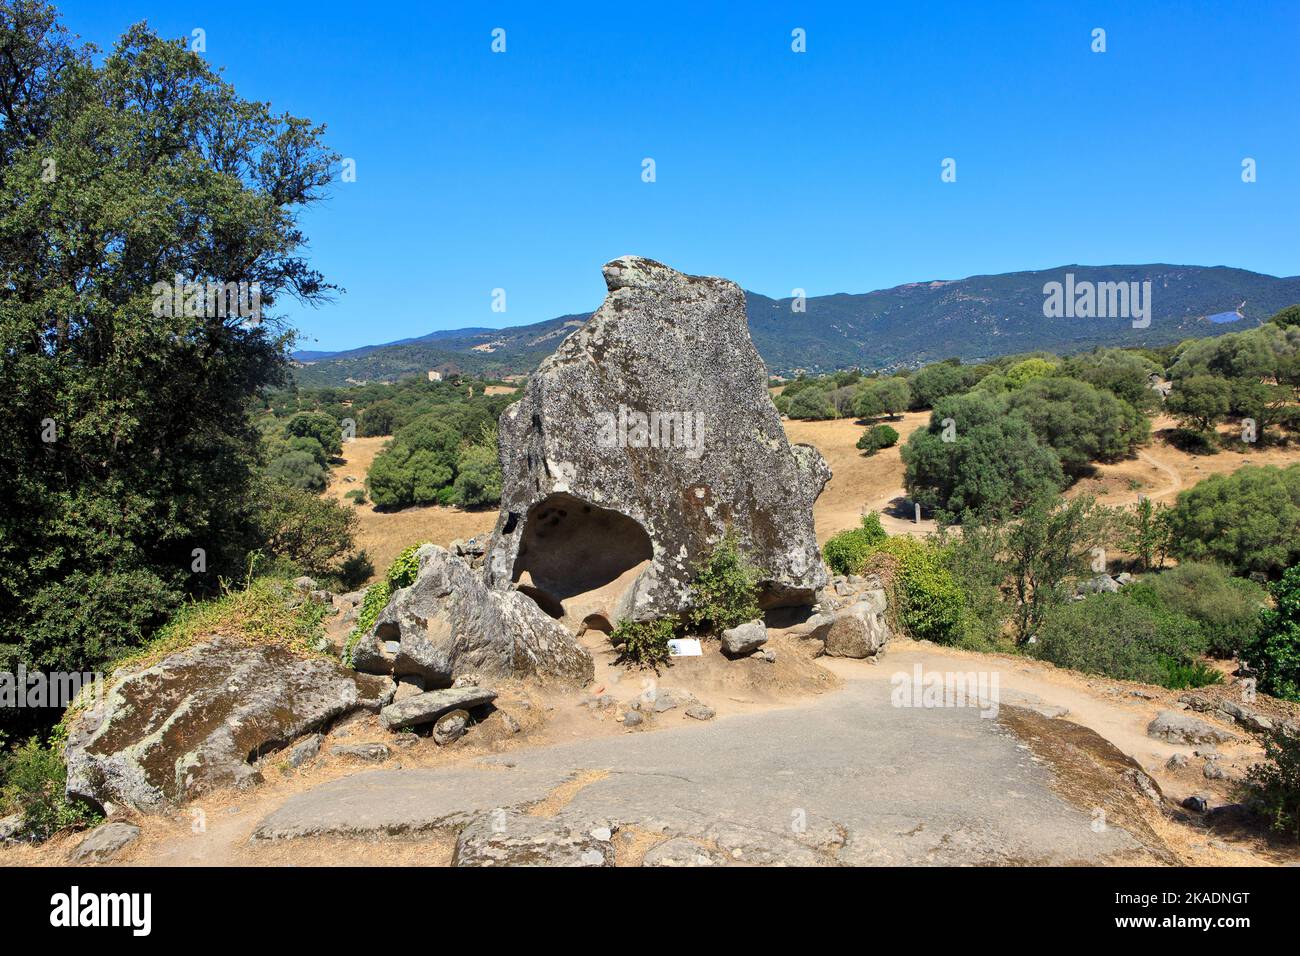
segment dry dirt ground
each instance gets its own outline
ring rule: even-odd
[[[451,861],[457,829],[479,802],[565,820],[601,819],[621,810],[617,855],[620,865],[635,865],[650,847],[683,830],[708,849],[778,854],[782,862],[899,863],[1149,863],[1175,865],[1278,865],[1300,861],[1300,851],[1231,824],[1211,826],[1177,808],[1183,797],[1197,792],[1216,805],[1234,800],[1231,786],[1203,778],[1206,748],[1170,744],[1147,737],[1144,728],[1159,710],[1177,706],[1177,691],[1088,677],[1017,657],[975,654],[898,639],[879,663],[811,657],[808,644],[775,630],[776,664],[754,659],[727,661],[712,646],[702,658],[681,659],[660,674],[622,669],[596,643],[597,681],[583,692],[509,683],[499,686],[498,708],[455,744],[440,748],[425,736],[398,743],[370,715],[333,728],[317,761],[291,772],[267,757],[264,784],[248,792],[217,792],[167,816],[137,819],[144,836],[115,862],[124,865],[445,865]],[[901,709],[890,702],[893,681],[919,666],[925,671],[997,674],[1000,711],[989,721],[972,711]],[[617,720],[623,704],[650,687],[690,692],[718,711],[707,723],[690,718],[682,707],[655,715],[642,727],[627,730]],[[81,837],[67,834],[43,846],[0,849],[0,865],[59,865]],[[382,764],[361,763],[329,755],[331,744],[385,740],[394,753]],[[1220,763],[1238,773],[1258,758],[1258,747],[1245,741],[1216,748]],[[301,826],[304,816],[321,827],[293,838],[254,840],[259,825]],[[1163,807],[1142,796],[1132,774],[1140,768],[1164,793]],[[807,815],[809,836],[790,840],[790,806]],[[1166,762],[1175,753],[1188,757],[1188,767],[1171,771]],[[341,804],[357,816],[332,812]]]

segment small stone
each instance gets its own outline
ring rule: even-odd
[[[23,828],[23,818],[21,814],[13,814],[0,819],[0,844],[16,841],[19,837]]]
[[[1217,761],[1210,760],[1206,762],[1203,768],[1203,776],[1207,779],[1213,780],[1222,779],[1226,776],[1225,772]]]
[[[315,733],[294,745],[287,754],[286,761],[289,767],[295,769],[312,760],[319,754],[320,749],[325,737],[319,733]]]
[[[734,657],[750,654],[767,641],[767,632],[763,621],[756,619],[722,631],[721,638],[723,652]]]
[[[292,586],[294,590],[302,593],[308,593],[318,589],[318,584],[314,579],[308,576],[302,576],[292,581]]]
[[[702,721],[706,721],[711,719],[715,716],[715,712],[713,708],[704,704],[697,704],[688,708],[685,712],[687,716]]]
[[[1166,768],[1172,770],[1179,769],[1187,766],[1188,762],[1188,758],[1183,754],[1175,754],[1170,757],[1166,763]]]
[[[607,842],[612,839],[613,833],[610,827],[597,827],[589,830],[589,835],[598,841]]]
[[[641,725],[644,721],[643,715],[637,711],[630,711],[623,717],[623,725],[626,727],[635,727]]]
[[[1172,710],[1159,711],[1147,728],[1147,736],[1175,743],[1195,744],[1200,743],[1224,743],[1239,739],[1236,735],[1198,718]]]
[[[385,761],[390,755],[390,750],[385,744],[373,742],[371,743],[336,745],[331,748],[331,754],[335,756],[350,758],[373,762]]]
[[[445,746],[452,743],[465,734],[471,716],[464,710],[456,710],[439,718],[435,724],[432,735],[435,743],[439,746]]]
[[[435,722],[444,714],[454,710],[467,710],[487,704],[496,699],[497,693],[492,690],[475,686],[457,687],[429,691],[386,706],[380,712],[380,720],[386,728],[406,727]]]

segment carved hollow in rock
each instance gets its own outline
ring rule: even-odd
[[[615,510],[603,508],[570,494],[554,492],[528,509],[522,528],[520,542],[511,579],[517,589],[532,598],[548,615],[566,622],[573,630],[610,629],[608,621],[617,619],[625,596],[654,557],[650,536],[636,520]]]

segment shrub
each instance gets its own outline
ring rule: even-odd
[[[757,572],[744,559],[733,536],[728,534],[713,550],[698,568],[692,584],[692,605],[687,616],[692,626],[705,631],[719,632],[762,616],[758,603]]]
[[[348,491],[344,494],[344,498],[357,506],[365,504],[366,500],[366,495],[364,489],[359,488],[355,488]]]
[[[836,410],[830,399],[829,391],[823,387],[813,386],[801,390],[789,399],[786,414],[792,419],[815,420],[830,419],[836,417]]]
[[[454,484],[454,503],[463,507],[494,504],[500,501],[502,486],[502,475],[498,458],[495,448],[479,445],[470,445],[462,452],[457,463],[457,474]]]
[[[856,447],[860,450],[865,451],[868,456],[875,454],[879,449],[895,446],[900,436],[898,432],[890,426],[881,424],[867,429],[857,442]]]
[[[872,553],[887,536],[880,522],[879,514],[873,511],[861,516],[861,527],[837,533],[823,546],[823,554],[827,564],[835,574],[846,575],[861,573]]]
[[[1036,643],[1029,645],[1032,655],[1060,666],[1120,679],[1160,684],[1171,678],[1173,665],[1191,665],[1203,648],[1203,639],[1194,623],[1175,614],[1164,617],[1126,595],[1102,593],[1090,596],[1080,601],[1057,605],[1048,610],[1038,631]]]
[[[854,411],[859,417],[868,418],[884,415],[895,417],[903,410],[907,408],[911,400],[911,390],[906,380],[898,377],[866,380],[858,387],[854,402]]]
[[[1202,661],[1182,662],[1166,657],[1160,660],[1165,675],[1157,682],[1167,688],[1177,690],[1191,689],[1223,683],[1223,676],[1220,672]]]
[[[668,643],[676,634],[677,625],[673,619],[665,617],[643,622],[638,622],[627,619],[620,620],[611,635],[611,641],[617,645],[621,645],[620,660],[656,670],[661,666],[669,663],[670,657]]]
[[[0,753],[0,814],[21,813],[24,834],[35,840],[43,840],[62,830],[87,828],[98,823],[102,817],[85,804],[68,800],[65,795],[66,768],[57,740],[53,746],[47,747],[34,737],[9,753]]]
[[[257,492],[255,499],[257,529],[262,542],[262,549],[266,554],[287,559],[308,574],[326,575],[333,572],[333,562],[352,548],[356,514],[335,501],[302,490],[266,482]]]
[[[272,460],[266,470],[267,475],[275,481],[291,487],[307,491],[319,492],[325,488],[327,483],[326,471],[310,452],[302,450],[291,450]]]
[[[1277,574],[1300,558],[1300,463],[1284,468],[1246,465],[1229,475],[1212,475],[1180,494],[1170,516],[1171,553],[1181,560],[1216,561],[1240,573],[1257,572]]]
[[[967,512],[1017,511],[1033,498],[1064,488],[1065,480],[1058,455],[1039,440],[1027,421],[1007,414],[1004,398],[978,391],[939,400],[926,429],[914,432],[900,451],[905,465],[904,484],[912,500],[939,512],[941,517],[959,518]]]
[[[1295,565],[1270,587],[1277,607],[1261,612],[1258,630],[1244,642],[1240,655],[1257,674],[1258,687],[1265,692],[1284,699],[1300,701],[1300,565]]]
[[[1251,766],[1247,777],[1250,788],[1249,801],[1252,807],[1266,819],[1273,830],[1284,834],[1300,842],[1300,735],[1280,725],[1263,737],[1266,763]]]
[[[1260,613],[1266,603],[1266,591],[1250,580],[1234,577],[1222,566],[1210,563],[1187,562],[1156,575],[1151,575],[1125,589],[1136,599],[1150,607],[1160,608],[1186,616],[1199,625],[1207,642],[1209,652],[1220,657],[1233,657],[1253,637],[1259,627]]]
[[[895,620],[913,639],[931,641],[942,644],[957,644],[962,637],[964,596],[950,570],[945,566],[941,550],[933,543],[906,536],[888,537],[877,546],[877,554],[887,555],[896,562],[890,586]]]

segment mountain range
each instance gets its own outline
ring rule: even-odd
[[[802,304],[746,291],[748,320],[755,345],[773,374],[817,373],[851,367],[873,370],[919,365],[949,357],[972,361],[1039,349],[1065,354],[1102,346],[1156,346],[1255,327],[1282,308],[1300,302],[1300,276],[1281,278],[1230,267],[1151,264],[1098,266],[1068,265],[1051,269],[909,283],[884,290],[808,297]],[[575,313],[533,324],[502,329],[472,328],[438,331],[420,337],[337,352],[301,351],[293,353],[296,380],[304,387],[335,386],[395,379],[432,370],[498,377],[529,372],[591,313]],[[1086,283],[1150,283],[1151,320],[1147,328],[1135,328],[1129,318],[1049,318],[1045,316],[1046,283],[1065,282],[1068,273],[1075,289]]]

